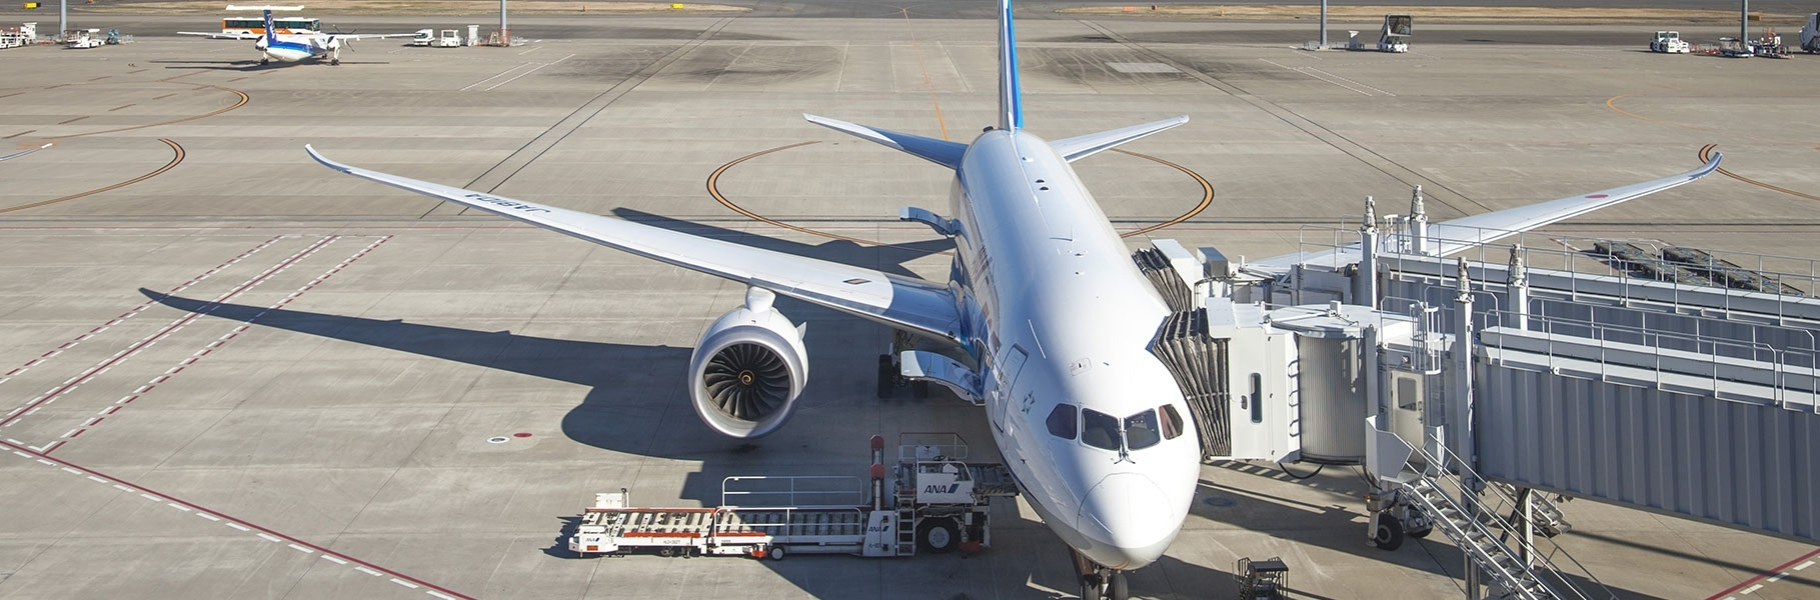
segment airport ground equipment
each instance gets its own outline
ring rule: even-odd
[[[20,47],[37,43],[36,22],[24,23],[20,27],[0,29],[0,49]]]
[[[430,46],[436,37],[436,30],[427,28],[418,30],[414,34],[410,41],[410,45],[415,46]]]
[[[1387,14],[1380,31],[1380,35],[1374,48],[1367,48],[1363,41],[1359,39],[1357,31],[1349,31],[1348,50],[1364,50],[1373,49],[1384,52],[1399,53],[1408,52],[1409,48],[1408,38],[1412,35],[1413,16],[1408,14]]]
[[[1809,53],[1820,53],[1820,13],[1811,13],[1799,34],[1800,49]]]
[[[107,43],[106,37],[101,34],[101,30],[97,28],[73,30],[64,32],[65,46],[72,49],[86,49],[100,47]]]
[[[1237,561],[1234,571],[1234,578],[1238,581],[1240,588],[1239,600],[1276,600],[1290,598],[1287,592],[1289,568],[1286,563],[1276,556],[1266,560],[1254,561],[1249,558],[1242,558]]]
[[[1781,37],[1772,26],[1766,30],[1763,36],[1750,41],[1751,50],[1755,56],[1770,58],[1788,58],[1788,52],[1783,42]]]
[[[1691,52],[1691,45],[1686,41],[1681,39],[1678,31],[1657,31],[1648,48],[1653,52],[1664,53],[1677,53],[1686,54]]]
[[[442,47],[447,48],[463,46],[462,38],[459,31],[455,29],[447,29],[439,31],[441,32],[431,45],[435,47]]]
[[[730,477],[723,480],[721,506],[712,508],[634,508],[626,491],[598,494],[596,505],[584,510],[576,533],[567,540],[570,550],[583,556],[653,552],[666,556],[735,555],[781,560],[788,554],[850,554],[868,557],[907,557],[919,553],[974,552],[991,546],[988,513],[992,500],[1017,495],[1008,469],[1000,464],[968,462],[968,445],[953,433],[908,433],[901,435],[895,465],[887,470],[883,437],[873,436],[870,483],[862,490],[857,477],[835,476],[789,477]]]
[[[1724,37],[1719,40],[1715,55],[1731,58],[1746,58],[1753,57],[1754,53],[1749,44],[1738,38]]]

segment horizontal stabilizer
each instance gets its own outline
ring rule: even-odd
[[[300,5],[292,6],[252,5],[227,5],[226,10],[247,11],[302,11],[304,7]]]
[[[1118,145],[1178,126],[1189,121],[1189,117],[1184,115],[1169,119],[1107,131],[1084,135],[1050,142],[1051,146],[1068,161],[1072,162]]]
[[[804,118],[810,122],[827,127],[898,150],[953,169],[957,169],[967,148],[965,144],[870,127],[808,114],[803,114]]]

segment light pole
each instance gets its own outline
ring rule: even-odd
[[[509,32],[507,13],[507,0],[500,0],[500,46],[509,47],[511,39]]]

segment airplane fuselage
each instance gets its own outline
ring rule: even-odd
[[[267,38],[261,38],[256,42],[256,46],[266,58],[283,62],[296,62],[311,58],[319,58],[325,56],[338,45],[335,41],[319,34],[275,34]]]
[[[1066,543],[1099,564],[1116,569],[1136,569],[1156,560],[1173,540],[1185,518],[1198,481],[1200,452],[1183,395],[1165,366],[1146,349],[1169,308],[1133,263],[1126,247],[1066,160],[1041,139],[1023,130],[998,130],[985,132],[968,149],[956,174],[951,210],[958,224],[955,292],[961,306],[970,353],[980,362],[988,413],[996,443],[1031,505]]]

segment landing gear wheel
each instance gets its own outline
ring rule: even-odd
[[[1081,592],[1080,596],[1081,600],[1102,600],[1102,588],[1099,575],[1088,575],[1081,577]]]
[[[1400,520],[1390,515],[1379,516],[1378,525],[1372,541],[1380,550],[1391,551],[1397,550],[1405,540],[1405,533],[1404,526]]]
[[[958,529],[952,519],[942,518],[930,518],[924,520],[917,528],[917,541],[919,551],[934,554],[943,554],[953,552],[959,545],[960,539]]]
[[[880,354],[878,361],[877,398],[882,399],[889,399],[894,395],[896,386],[896,379],[898,375],[898,369],[892,356],[888,354]]]
[[[262,58],[258,61],[260,65],[265,65],[269,64],[270,60],[267,58]]]
[[[1129,598],[1127,579],[1124,572],[1120,571],[1113,571],[1109,576],[1109,581],[1107,587],[1106,597],[1110,600],[1128,600]]]
[[[334,58],[330,60],[330,65],[333,66],[337,66],[341,63],[340,62],[338,58]]]
[[[916,380],[911,382],[910,388],[911,388],[912,397],[918,399],[923,399],[929,397],[930,387],[929,381],[924,380]]]
[[[785,549],[781,546],[775,546],[768,549],[767,556],[774,561],[782,561],[785,557]]]

